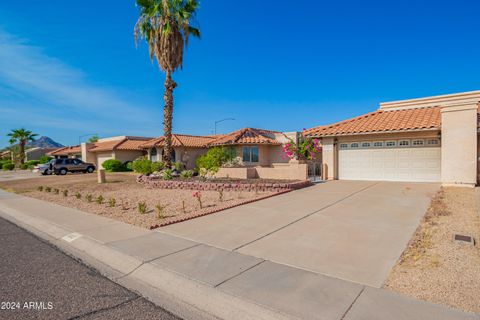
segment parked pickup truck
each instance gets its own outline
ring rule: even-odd
[[[39,165],[34,168],[33,172],[39,172],[43,175],[49,175],[53,173],[59,175],[65,175],[69,172],[76,172],[93,173],[95,170],[95,166],[91,163],[86,163],[79,159],[75,158],[63,158],[61,159],[52,159],[47,163]]]

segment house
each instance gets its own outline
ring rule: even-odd
[[[92,143],[82,143],[80,147],[82,160],[86,162],[90,162],[95,164],[100,169],[103,162],[110,159],[116,159],[124,163],[132,161],[146,154],[146,151],[139,146],[152,138],[146,137],[122,136],[115,136],[117,137],[104,138],[100,139],[96,142]]]
[[[220,177],[241,178],[287,179],[303,180],[307,179],[307,165],[297,161],[286,158],[283,149],[283,145],[292,141],[297,142],[297,132],[284,133],[280,132],[261,129],[249,128],[244,128],[218,138],[209,143],[207,147],[215,147],[219,146],[232,148],[238,159],[238,166],[222,168],[217,172],[216,176]]]
[[[43,156],[49,153],[58,149],[59,148],[57,148],[36,147],[28,149],[25,152],[25,160],[27,161],[34,160],[38,160]]]
[[[382,103],[377,111],[332,124],[313,128],[305,131],[303,135],[321,139],[324,178],[330,179],[429,182],[441,182],[446,185],[474,186],[477,182],[478,167],[477,160],[479,153],[478,134],[480,91],[469,92]]]
[[[173,162],[180,162],[184,163],[187,169],[192,169],[196,167],[196,161],[198,157],[208,152],[208,144],[219,137],[217,136],[200,136],[181,134],[172,134],[172,146],[173,150],[172,159]],[[166,137],[162,136],[145,142],[140,145],[141,148],[146,151],[148,158],[153,161],[162,161],[165,138]]]
[[[55,158],[82,158],[81,146],[79,145],[75,145],[73,146],[69,146],[58,148],[52,151],[46,153],[46,155],[51,156]]]

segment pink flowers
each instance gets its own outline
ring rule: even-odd
[[[300,141],[299,141],[298,145],[292,141],[283,145],[282,149],[284,153],[284,157],[288,159],[292,159],[296,158],[306,160],[312,160],[316,159],[321,155],[322,149],[319,139],[306,138]]]
[[[200,209],[204,208],[203,207],[201,196],[201,193],[198,191],[194,191],[196,192],[192,192],[194,193],[192,194],[194,198],[196,198],[199,204]]]

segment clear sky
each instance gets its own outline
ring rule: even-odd
[[[242,0],[203,0],[197,17],[202,33],[202,40],[191,40],[184,59],[184,69],[173,76],[179,85],[175,92],[174,131],[178,133],[212,134],[215,120],[230,117],[237,119],[219,124],[218,132],[226,132],[247,126],[284,131],[292,131],[334,122],[375,110],[379,102],[480,89],[480,1],[456,1],[410,0],[396,1]],[[2,0],[0,6],[0,147],[7,145],[6,133],[11,129],[23,126],[41,135],[46,135],[63,144],[77,144],[80,135],[97,133],[101,136],[124,135],[162,136],[163,75],[155,64],[150,63],[145,44],[136,49],[133,39],[133,26],[139,13],[133,0],[72,1]]]

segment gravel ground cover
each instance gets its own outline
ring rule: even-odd
[[[135,225],[148,228],[192,218],[230,207],[266,197],[275,194],[267,192],[204,191],[198,192],[190,190],[168,189],[148,189],[141,183],[136,182],[137,175],[129,173],[107,173],[107,184],[97,184],[95,174],[72,174],[65,176],[50,176],[39,178],[0,182],[0,188],[43,200],[112,218]]]
[[[423,221],[397,264],[394,268],[385,284],[386,288],[417,298],[449,306],[471,312],[480,313],[480,248],[478,243],[480,239],[480,217],[477,210],[474,188],[443,188],[433,200],[431,205]],[[453,234],[471,235],[477,240],[477,246],[471,246],[453,241]]]

